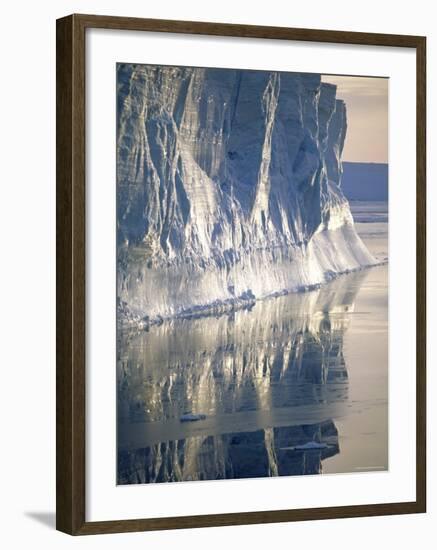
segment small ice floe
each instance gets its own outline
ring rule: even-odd
[[[207,419],[205,414],[203,414],[185,413],[180,418],[181,423],[182,422],[190,422]]]
[[[311,441],[304,444],[295,446],[293,447],[283,447],[279,449],[282,450],[306,451],[319,450],[326,449],[330,446],[324,443],[319,443],[315,441]]]

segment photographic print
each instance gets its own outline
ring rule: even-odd
[[[388,79],[379,77],[148,65],[117,63],[117,137],[117,481],[118,485],[386,471],[388,467]]]

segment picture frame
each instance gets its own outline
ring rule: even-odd
[[[56,465],[57,529],[71,535],[95,534],[232,525],[254,524],[416,513],[426,512],[426,194],[426,37],[416,36],[258,26],[204,22],[194,22],[76,14],[57,20],[57,68],[56,75],[57,143],[56,147],[57,211],[57,350]],[[416,391],[415,499],[398,502],[239,512],[158,517],[88,521],[87,514],[86,424],[89,407],[86,393],[87,361],[86,349],[87,281],[86,261],[87,255],[86,222],[87,197],[86,180],[87,157],[86,136],[86,118],[88,114],[86,102],[86,34],[91,28],[131,32],[222,37],[327,44],[341,44],[415,50],[416,72],[416,187]]]

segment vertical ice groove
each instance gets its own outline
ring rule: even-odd
[[[266,216],[268,216],[268,211],[270,187],[270,178],[269,174],[272,151],[272,136],[280,87],[280,75],[277,73],[273,73],[270,77],[262,98],[262,106],[265,119],[265,129],[264,140],[262,148],[261,162],[258,175],[258,179],[256,187],[254,204],[252,212],[252,221],[261,225],[265,228],[266,220]]]
[[[335,274],[373,264],[374,260],[356,234],[348,203],[340,188],[342,170],[341,159],[347,127],[346,104],[336,98],[336,86],[321,83],[320,75],[311,74],[117,64],[117,186],[118,260],[117,283],[120,319],[134,323],[144,318],[152,320],[204,310],[239,306],[258,298],[320,285]]]

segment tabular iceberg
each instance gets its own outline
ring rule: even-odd
[[[151,322],[165,318],[244,305],[268,296],[311,288],[327,281],[337,274],[374,264],[375,260],[356,233],[348,202],[340,188],[342,170],[341,157],[347,127],[345,103],[336,98],[336,86],[321,82],[319,74],[117,64],[117,271],[118,315],[122,322]]]

